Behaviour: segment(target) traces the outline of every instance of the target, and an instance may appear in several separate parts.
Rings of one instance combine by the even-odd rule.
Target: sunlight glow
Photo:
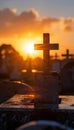
[[[32,54],[34,53],[34,45],[31,43],[27,43],[25,46],[25,52],[31,55]]]
[[[33,58],[40,56],[41,58],[42,54],[41,56],[41,51],[35,50],[34,49],[34,44],[41,42],[40,41],[40,37],[29,38],[27,37],[28,38],[23,38],[18,41],[18,43],[19,43],[17,47],[24,59],[25,58],[26,59],[29,55],[32,59]],[[20,43],[21,43],[21,44],[20,45]]]
[[[37,41],[33,40],[28,39],[30,40],[22,39],[21,44],[21,48],[22,52],[25,57],[29,55],[30,56],[33,58],[37,55],[37,53],[34,49],[34,45],[36,42]]]

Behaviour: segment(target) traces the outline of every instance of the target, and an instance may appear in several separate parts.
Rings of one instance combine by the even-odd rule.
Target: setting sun
[[[25,48],[25,52],[29,54],[33,54],[34,52],[34,45],[30,43],[29,43],[27,44],[26,44]]]
[[[18,49],[21,55],[26,59],[29,54],[31,57],[32,58],[36,58],[34,57],[40,56],[41,58],[41,52],[42,51],[34,50],[34,44],[38,43],[37,39],[40,41],[39,39],[41,38],[39,37],[38,37],[34,39],[32,37],[31,39],[29,38],[30,39],[23,38],[18,41],[19,45],[18,43]]]
[[[28,54],[32,57],[35,57],[36,53],[36,50],[35,52],[34,47],[35,41],[30,41],[32,40],[28,41],[30,40],[25,40],[25,39],[21,41],[21,46],[20,46],[23,53],[23,54],[27,56]]]

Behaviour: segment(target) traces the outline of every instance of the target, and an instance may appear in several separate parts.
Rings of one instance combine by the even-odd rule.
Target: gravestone
[[[8,72],[7,67],[7,60],[5,59],[2,60],[2,65],[0,69],[0,73],[5,74],[9,73]]]
[[[66,63],[65,64],[61,69],[60,75],[61,79],[61,93],[66,94],[64,93],[68,94],[66,93],[70,94],[74,93],[74,61],[70,60],[72,61],[70,61]]]
[[[8,61],[8,58],[4,58],[3,60],[2,58],[2,64],[0,68],[0,79],[8,79],[9,78],[9,74],[7,65]]]
[[[58,75],[56,74],[51,74],[50,71],[50,50],[55,50],[59,48],[59,45],[57,44],[50,44],[50,35],[48,33],[44,33],[43,36],[43,44],[35,44],[34,47],[35,50],[43,50],[43,60],[44,64],[43,71],[44,72],[43,79],[43,85],[41,89],[41,91],[39,91],[39,98],[36,98],[35,103],[36,107],[43,108],[48,108],[46,109],[50,108],[54,109],[52,108],[57,108],[58,106]]]
[[[52,65],[52,71],[59,73],[61,68],[60,61],[58,59],[59,56],[57,54],[56,52],[54,58],[55,58]]]
[[[72,79],[74,82],[74,68],[73,66],[71,70],[72,74]]]
[[[59,73],[60,73],[61,68],[60,61],[56,60],[55,60],[52,66],[52,71]]]
[[[67,49],[66,52],[66,54],[62,54],[63,57],[66,57],[66,61],[67,59],[68,61],[70,56],[72,59],[73,55],[74,54],[69,54],[69,49]]]
[[[13,65],[13,69],[10,75],[10,80],[20,80],[20,74],[17,61],[15,61]]]

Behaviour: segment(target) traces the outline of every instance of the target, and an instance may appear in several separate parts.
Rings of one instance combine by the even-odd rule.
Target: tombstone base
[[[34,103],[35,108],[40,109],[52,109],[50,110],[58,109],[58,104],[54,104],[46,103],[40,103],[42,102],[38,103],[40,102],[36,103],[38,102]]]
[[[38,90],[37,95],[35,99],[35,108],[50,109],[57,109],[58,107],[59,102],[58,91],[58,74],[56,73],[52,73],[48,75],[46,76],[48,77],[44,77],[43,82],[42,86],[43,85],[42,87],[41,85],[39,92]]]

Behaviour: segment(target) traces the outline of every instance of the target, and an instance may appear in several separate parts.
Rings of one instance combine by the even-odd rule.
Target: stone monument
[[[10,80],[20,80],[20,71],[19,70],[17,61],[15,61],[13,65],[13,69],[10,75]]]
[[[44,64],[43,71],[44,74],[43,75],[44,79],[43,77],[43,85],[41,89],[41,91],[39,91],[39,96],[40,94],[39,98],[36,98],[35,102],[35,106],[39,108],[43,108],[47,109],[49,108],[53,109],[56,108],[54,109],[58,108],[58,75],[55,73],[51,73],[50,68],[50,50],[55,50],[59,48],[59,44],[55,43],[56,44],[50,44],[50,37],[49,33],[44,33],[43,36],[43,44],[35,44],[34,47],[35,50],[43,50],[43,60]]]

